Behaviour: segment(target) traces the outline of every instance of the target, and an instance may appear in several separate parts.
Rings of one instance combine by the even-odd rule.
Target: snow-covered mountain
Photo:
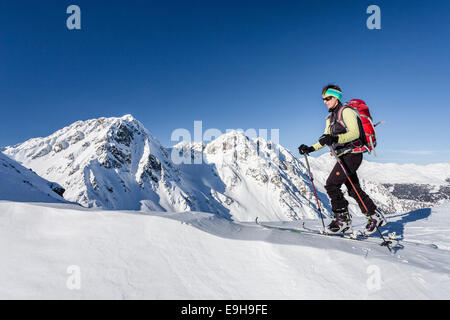
[[[180,165],[180,170],[183,174],[194,186],[205,185],[204,180],[205,175],[198,172],[204,168],[211,168],[215,175],[215,182],[212,188],[210,183],[206,183],[210,194],[220,205],[228,209],[231,215],[240,221],[251,220],[258,216],[263,218],[275,220],[288,220],[317,217],[314,195],[303,164],[286,149],[281,146],[261,138],[250,139],[241,131],[231,131],[206,144],[184,143],[177,144],[174,148],[180,150],[187,157],[194,159],[202,159],[203,165],[191,164]],[[324,209],[324,213],[329,213],[328,209]]]
[[[179,174],[172,164],[166,151],[144,126],[130,115],[126,115],[120,118],[102,118],[76,122],[44,138],[34,138],[13,147],[7,147],[4,153],[31,168],[43,177],[59,183],[66,189],[65,198],[88,207],[101,207],[107,209],[125,209],[138,210],[144,207],[154,210],[165,210],[182,211],[191,209],[188,198],[178,186]]]
[[[39,176],[30,169],[24,167],[15,161],[9,158],[0,151],[0,200],[4,200],[26,202],[66,202],[62,196],[64,192],[64,189],[56,183],[47,181]]]
[[[252,220],[257,216],[280,220],[314,217],[313,194],[302,163],[285,149],[262,139],[251,140],[239,131],[229,132],[206,145],[190,144],[180,144],[170,149],[165,149],[142,124],[129,115],[118,118],[103,118],[77,122],[44,138],[35,138],[14,146],[5,148],[4,153],[32,169],[45,178],[59,183],[66,189],[65,198],[88,207],[101,207],[107,209],[154,210],[182,211],[195,210],[216,213],[223,216],[246,220]],[[172,154],[196,157],[203,154],[205,160],[198,164],[175,164],[171,158]]]
[[[215,213],[221,216],[248,222],[258,216],[265,220],[293,220],[305,218],[317,218],[315,199],[304,163],[288,150],[279,145],[261,138],[250,139],[241,131],[231,131],[208,143],[182,142],[170,148],[164,148],[152,134],[137,120],[129,114],[119,118],[102,118],[76,122],[44,138],[35,138],[14,146],[6,147],[4,153],[36,172],[45,179],[59,183],[66,191],[64,195],[65,199],[79,203],[87,207],[100,207],[104,209],[122,209],[148,211],[199,211]],[[402,183],[401,177],[416,174],[423,166],[394,168],[381,164],[372,164],[365,161],[360,171],[361,182],[364,188],[387,213],[400,213],[430,206],[435,204],[422,197],[412,198],[396,196],[397,182]],[[334,161],[328,154],[310,160],[323,213],[330,215],[329,202],[323,186]],[[359,210],[353,201],[352,206],[353,214],[359,215]],[[391,179],[381,181],[380,170]],[[396,171],[395,175],[388,175],[389,170]],[[446,163],[444,167],[433,170],[446,170]],[[422,181],[436,182],[424,178]]]

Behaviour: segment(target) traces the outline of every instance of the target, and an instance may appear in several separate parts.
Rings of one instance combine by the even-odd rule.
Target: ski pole
[[[368,214],[368,210],[366,206],[353,183],[350,178],[350,177],[345,168],[341,160],[337,155],[334,149],[330,146],[330,150],[333,155],[339,164],[347,178],[353,188],[364,208],[366,212]],[[390,242],[386,240],[377,226],[376,228],[379,234],[383,241],[382,245],[387,247],[388,248],[390,252],[392,252],[391,248],[389,246]]]
[[[321,209],[318,198],[316,190],[314,183],[314,179],[311,172],[309,163],[308,158],[306,152],[304,155],[308,170],[309,176],[310,179],[313,187],[314,193],[316,200],[320,218],[321,218],[322,223],[324,232],[325,232],[325,226]]]
[[[366,206],[356,189],[356,188],[350,178],[341,160],[337,155],[332,147],[330,147],[330,149],[333,155],[334,156],[341,167],[348,180],[356,193],[360,201],[363,205],[366,212],[368,212],[368,210]]]

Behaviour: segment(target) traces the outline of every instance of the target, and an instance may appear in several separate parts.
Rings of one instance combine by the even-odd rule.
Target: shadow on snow
[[[386,216],[389,223],[384,227],[382,227],[383,232],[385,230],[390,233],[395,232],[401,241],[404,239],[405,224],[413,222],[423,219],[427,219],[431,214],[431,208],[423,208],[425,209],[420,209],[403,214],[392,216]],[[402,218],[395,221],[389,221],[394,218]]]

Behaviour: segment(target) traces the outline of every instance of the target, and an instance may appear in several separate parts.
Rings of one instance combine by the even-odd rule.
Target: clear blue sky
[[[259,128],[280,129],[280,143],[294,152],[300,143],[313,144],[322,133],[327,112],[320,95],[321,87],[330,82],[339,84],[344,92],[344,99],[361,98],[368,102],[375,120],[387,120],[386,124],[379,127],[378,161],[425,163],[450,161],[450,143],[448,131],[450,115],[449,77],[450,73],[450,1],[357,1],[261,1],[230,0],[188,1],[134,1],[57,0],[53,1],[1,1],[0,7],[0,104],[2,112],[0,146],[12,145],[37,136],[45,136],[75,121],[99,117],[120,116],[130,113],[138,119],[166,146],[171,145],[170,136],[175,128],[185,128],[193,132],[193,120],[202,120],[204,129]],[[71,31],[66,28],[67,8],[71,3],[81,7],[82,30]],[[381,9],[381,30],[368,30],[366,7],[376,3]]]

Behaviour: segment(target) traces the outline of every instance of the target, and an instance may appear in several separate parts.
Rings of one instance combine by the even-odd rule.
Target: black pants
[[[331,201],[332,211],[336,213],[347,211],[348,203],[341,190],[341,187],[344,182],[348,190],[349,195],[357,201],[362,213],[368,214],[372,214],[375,212],[376,206],[367,194],[361,189],[358,177],[356,172],[362,162],[363,154],[361,153],[355,154],[349,153],[340,157],[345,169],[351,180],[351,181],[356,189],[357,193],[355,191],[341,167],[339,163],[336,163],[326,182],[325,188]],[[357,192],[367,208],[368,212],[358,197]]]

